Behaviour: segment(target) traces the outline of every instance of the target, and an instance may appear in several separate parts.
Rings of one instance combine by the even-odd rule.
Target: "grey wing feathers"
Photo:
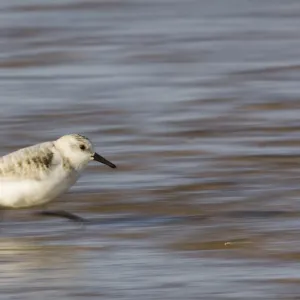
[[[25,148],[19,150],[4,156],[0,158],[0,178],[15,178],[34,179],[39,180],[44,174],[49,172],[55,165],[54,153],[52,150],[55,148],[51,142],[47,142],[45,143],[39,144]]]

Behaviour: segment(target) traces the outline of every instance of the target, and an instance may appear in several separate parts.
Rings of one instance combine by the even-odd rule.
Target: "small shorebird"
[[[81,173],[92,159],[107,165],[112,168],[116,168],[115,165],[98,154],[94,151],[93,146],[89,139],[79,134],[65,135],[56,140],[35,145],[21,149],[6,155],[0,158],[0,209],[8,208],[13,209],[34,207],[35,206],[43,206],[68,190],[78,179]],[[58,216],[77,221],[85,221],[80,217],[65,211],[40,211],[42,215]]]

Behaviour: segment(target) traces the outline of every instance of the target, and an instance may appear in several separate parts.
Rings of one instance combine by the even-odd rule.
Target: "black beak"
[[[93,153],[95,154],[92,156],[94,160],[102,163],[112,168],[116,168],[116,165],[115,165],[109,161],[107,160],[103,157],[97,153]]]

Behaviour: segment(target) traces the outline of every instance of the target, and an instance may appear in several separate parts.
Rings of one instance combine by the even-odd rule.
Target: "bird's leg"
[[[4,214],[5,210],[3,207],[0,207],[0,222],[3,222],[4,218]]]
[[[0,207],[0,223],[2,223],[4,219],[4,215],[5,209],[2,207]],[[1,227],[0,231],[4,230],[2,228]]]
[[[40,215],[47,216],[55,216],[65,218],[76,222],[85,223],[87,222],[87,220],[74,214],[70,213],[66,211],[60,210],[43,210],[37,213]]]

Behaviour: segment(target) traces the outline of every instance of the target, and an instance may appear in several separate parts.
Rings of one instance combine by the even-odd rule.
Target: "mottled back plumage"
[[[43,174],[50,172],[53,167],[55,167],[54,158],[53,147],[54,147],[52,142],[48,142],[40,144],[21,149],[17,151],[11,153],[0,158],[0,178],[16,178],[22,179],[22,178],[39,180]]]

